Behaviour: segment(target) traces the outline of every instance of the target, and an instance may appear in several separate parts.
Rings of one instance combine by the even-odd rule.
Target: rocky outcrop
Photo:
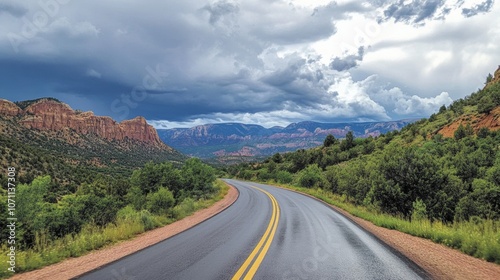
[[[15,104],[14,103],[4,99],[0,99],[0,116],[4,116],[11,117],[21,114],[22,110]]]
[[[120,123],[119,126],[123,132],[123,138],[136,139],[145,142],[150,143],[154,143],[158,144],[159,143],[163,144],[158,135],[156,131],[153,127],[149,125],[143,117],[137,117],[131,120],[127,120]]]
[[[15,116],[18,123],[27,128],[45,131],[52,131],[71,130],[79,134],[86,135],[94,135],[107,140],[133,140],[141,142],[145,144],[160,147],[167,147],[160,139],[155,129],[147,123],[143,117],[139,117],[119,123],[109,117],[96,116],[91,112],[79,112],[72,109],[69,105],[50,99],[41,99],[33,103],[22,109],[12,102],[4,100],[0,100],[0,114],[4,116]]]

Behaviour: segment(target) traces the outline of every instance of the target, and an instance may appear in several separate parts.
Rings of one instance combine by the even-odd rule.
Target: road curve
[[[223,212],[184,232],[80,277],[82,279],[261,279],[427,279],[427,275],[423,270],[323,203],[309,197],[290,191],[265,185],[234,180],[225,180],[240,191],[239,199]]]

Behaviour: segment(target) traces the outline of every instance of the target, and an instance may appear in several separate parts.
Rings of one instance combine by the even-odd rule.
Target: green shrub
[[[325,180],[322,174],[322,170],[319,168],[317,164],[312,164],[314,165],[310,165],[303,170],[299,172],[297,179],[299,186],[308,188],[317,187],[324,187],[326,184]]]
[[[287,171],[281,170],[282,171],[278,171],[276,175],[276,178],[279,183],[287,184],[292,182],[293,181],[293,177],[292,174]]]
[[[146,208],[152,213],[162,215],[166,215],[170,212],[170,208],[174,206],[175,202],[174,196],[173,196],[172,192],[166,188],[162,187],[157,191],[153,193],[149,193],[146,197]]]

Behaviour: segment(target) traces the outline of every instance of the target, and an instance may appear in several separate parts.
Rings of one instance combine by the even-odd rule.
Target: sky
[[[493,73],[500,63],[500,6],[492,0],[370,0],[366,1],[278,0],[218,0],[210,1],[188,0],[98,0],[0,0],[0,98],[17,101],[53,96],[77,109],[113,117],[119,121],[143,115],[155,128],[189,127],[206,123],[237,122],[257,124],[269,127],[301,121],[340,122],[383,121],[428,117],[438,109],[483,87],[488,73]]]

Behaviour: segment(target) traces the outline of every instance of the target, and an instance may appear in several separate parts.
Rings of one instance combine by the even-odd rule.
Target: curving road
[[[326,205],[309,197],[293,192],[265,185],[234,180],[225,180],[240,191],[239,199],[226,210],[210,219],[184,232],[97,270],[84,275],[80,279],[243,279],[412,279],[424,279],[429,277],[423,270]]]

